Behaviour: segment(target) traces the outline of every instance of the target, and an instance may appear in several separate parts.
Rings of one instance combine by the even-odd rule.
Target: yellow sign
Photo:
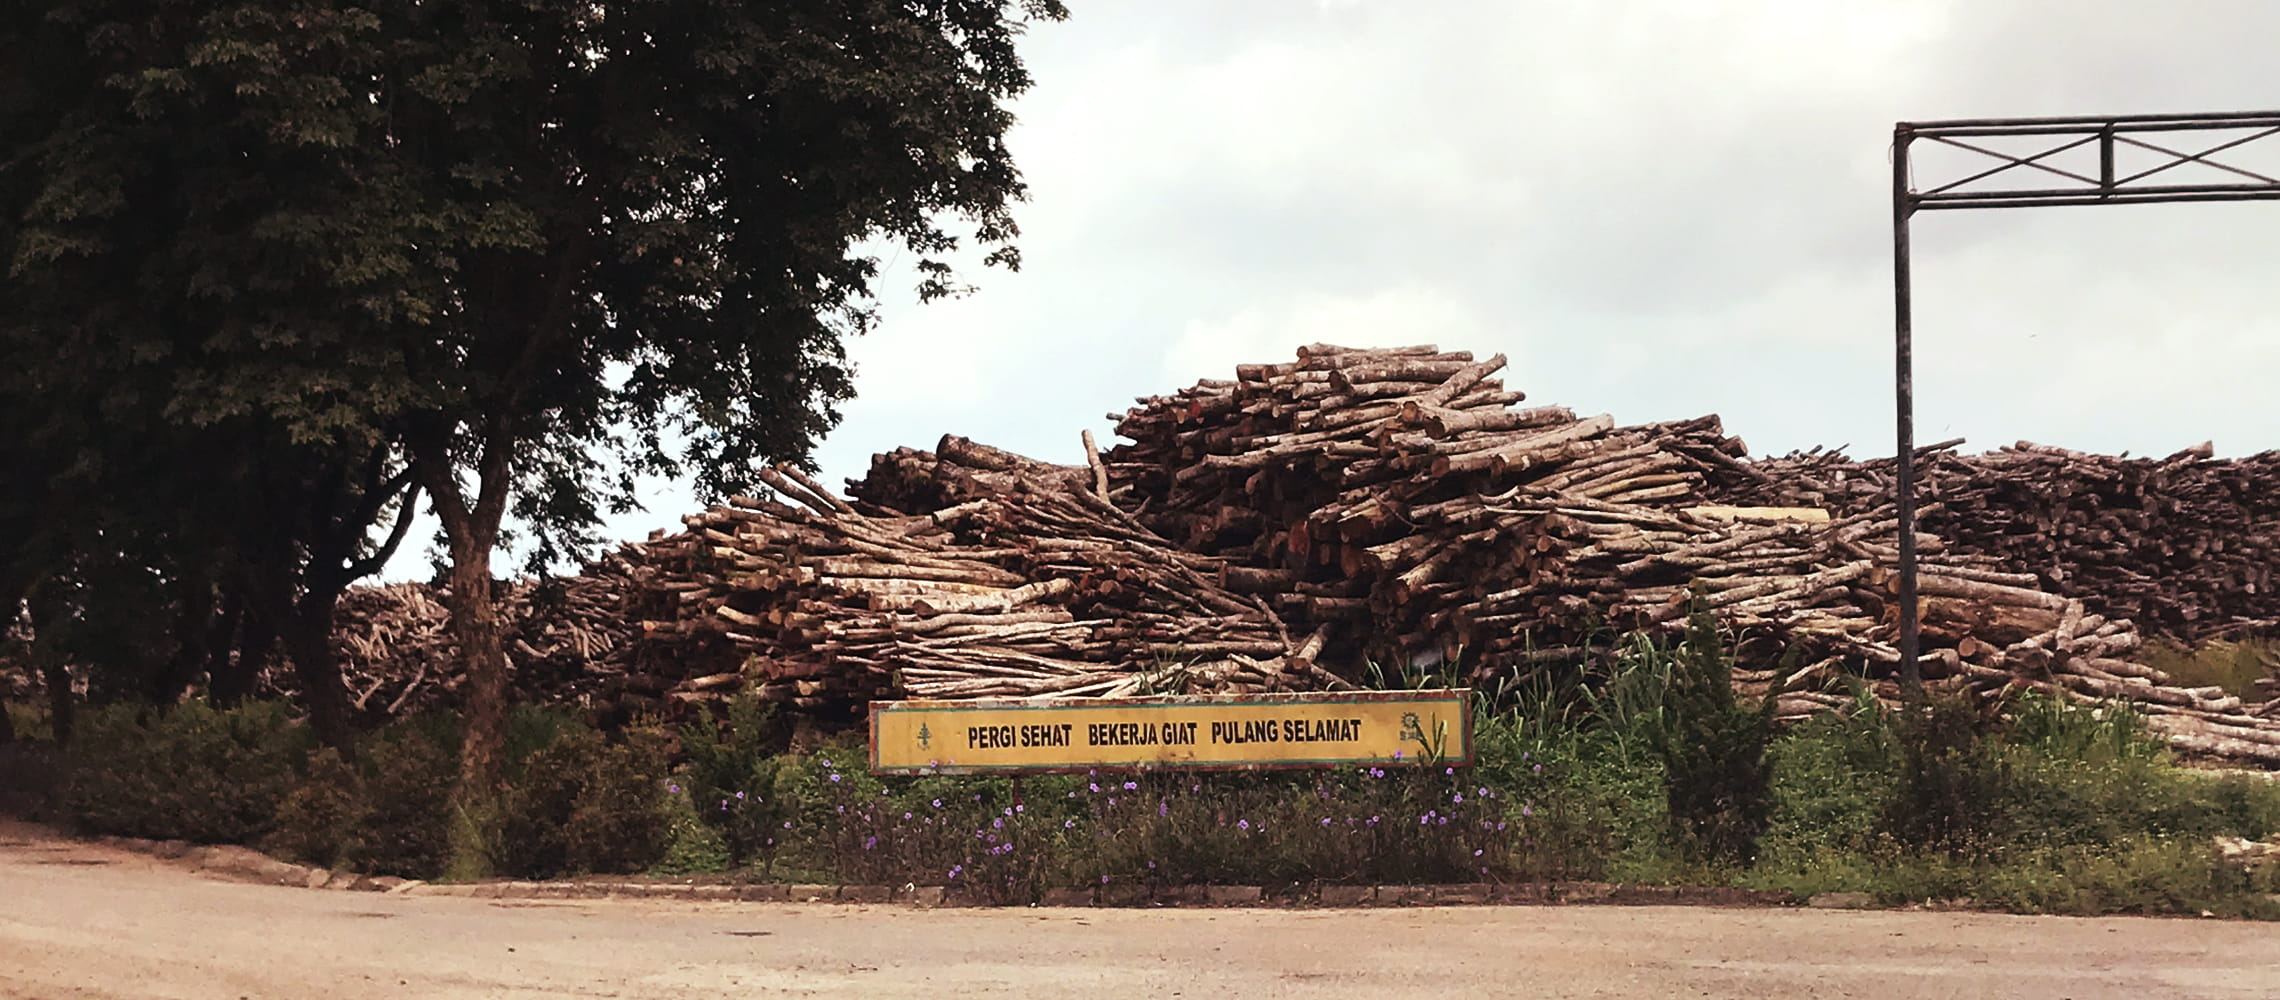
[[[877,701],[871,708],[871,771],[884,774],[1069,771],[1096,768],[1248,769],[1321,767],[1352,764],[1470,763],[1472,735],[1469,689],[1449,690],[1105,699]]]

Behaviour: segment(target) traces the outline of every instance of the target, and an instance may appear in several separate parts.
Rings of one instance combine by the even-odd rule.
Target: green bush
[[[295,860],[327,867],[339,867],[346,846],[361,824],[366,806],[362,780],[332,747],[323,747],[309,757],[306,771],[281,800],[272,829],[262,846],[266,851]]]
[[[36,822],[47,822],[55,813],[63,771],[58,752],[51,743],[20,740],[0,744],[0,814]]]
[[[747,692],[730,700],[724,720],[699,717],[680,729],[680,746],[686,762],[667,792],[685,799],[694,813],[717,831],[735,864],[768,869],[788,842],[788,831],[806,810],[802,791],[813,791],[814,781],[802,781],[793,758],[782,754],[769,737],[773,708]]]
[[[562,731],[551,743],[529,752],[509,790],[496,861],[501,872],[536,879],[572,873],[623,873],[643,870],[655,864],[665,849],[670,818],[665,800],[663,744],[654,734],[633,733],[624,744],[612,746],[597,731],[582,728]]]
[[[1740,706],[1732,687],[1733,663],[1710,615],[1699,612],[1692,618],[1685,641],[1671,655],[1660,721],[1653,733],[1656,750],[1662,760],[1671,839],[1690,863],[1745,864],[1753,860],[1771,808],[1766,751],[1772,740],[1773,699],[1768,695],[1755,709]]]
[[[438,876],[448,856],[447,831],[450,791],[456,775],[456,759],[447,747],[448,729],[439,730],[436,719],[423,718],[397,724],[357,740],[357,763],[350,765],[328,747],[311,754],[306,771],[281,802],[274,827],[264,846],[271,851],[305,862],[372,873],[428,879]]]
[[[728,870],[733,863],[725,841],[717,829],[699,818],[685,795],[668,793],[665,802],[666,834],[664,851],[652,869],[653,874],[668,875],[716,873]]]
[[[358,826],[344,844],[346,862],[367,873],[429,879],[440,876],[449,858],[448,830],[451,817],[451,795],[457,776],[457,731],[449,718],[416,718],[381,730],[360,742],[359,763],[362,790]]]
[[[93,707],[83,713],[66,756],[62,814],[75,828],[92,833],[217,843],[255,843],[267,834],[312,742],[306,728],[291,721],[283,704],[256,701],[225,712],[194,699],[164,711],[130,704]]]

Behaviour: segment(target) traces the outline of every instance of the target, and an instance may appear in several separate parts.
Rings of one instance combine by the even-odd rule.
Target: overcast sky
[[[852,344],[860,396],[818,455],[830,484],[862,473],[872,453],[958,433],[1050,460],[1079,461],[1081,428],[1111,442],[1107,413],[1250,361],[1286,360],[1299,343],[1410,344],[1510,355],[1505,381],[1531,398],[1632,423],[1716,413],[1759,454],[1845,444],[1858,457],[1892,452],[1889,138],[1895,120],[2280,108],[2279,3],[1863,0],[1481,2],[1329,0],[1071,2],[1071,19],[1035,28],[1024,49],[1036,80],[1010,141],[1032,193],[1021,209],[1023,271],[973,271],[981,291],[964,301],[915,305],[902,272],[876,332]],[[1968,437],[1972,451],[2024,439],[2100,451],[2162,454],[2211,438],[2222,455],[2280,447],[2280,325],[2270,280],[2280,255],[2280,204],[2052,208],[1919,215],[1915,230],[1918,440]],[[656,483],[649,512],[613,520],[613,534],[636,539],[697,506],[687,488]],[[2280,136],[2239,161],[2280,171]],[[1920,186],[1956,166],[1921,157]]]

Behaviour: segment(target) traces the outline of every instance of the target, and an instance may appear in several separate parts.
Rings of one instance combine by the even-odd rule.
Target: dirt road
[[[208,881],[150,858],[0,828],[0,998],[265,998],[723,997],[924,998],[1015,996],[1025,999],[1396,997],[2074,998],[2269,998],[2280,995],[2280,926],[2193,920],[2023,918],[1956,914],[1675,908],[1456,908],[1348,911],[1218,910],[916,910],[896,907],[638,902],[520,902],[303,890]]]

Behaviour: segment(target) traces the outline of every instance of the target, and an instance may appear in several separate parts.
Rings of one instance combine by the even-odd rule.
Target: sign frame
[[[891,776],[1060,774],[1105,771],[1121,773],[1161,771],[1216,772],[1324,770],[1353,766],[1397,767],[1418,766],[1471,767],[1475,759],[1475,707],[1472,688],[1423,689],[1223,695],[1150,696],[1119,698],[1032,698],[922,699],[872,702],[869,708],[867,760],[871,774]],[[1459,728],[1447,734],[1458,752],[1409,758],[1357,757],[1330,759],[1191,762],[1173,760],[1155,761],[1077,762],[1062,764],[976,764],[882,765],[881,744],[882,715],[900,712],[932,713],[1089,710],[1109,711],[1158,708],[1206,708],[1216,705],[1264,706],[1287,705],[1375,705],[1393,703],[1445,703],[1453,697],[1461,706]]]

